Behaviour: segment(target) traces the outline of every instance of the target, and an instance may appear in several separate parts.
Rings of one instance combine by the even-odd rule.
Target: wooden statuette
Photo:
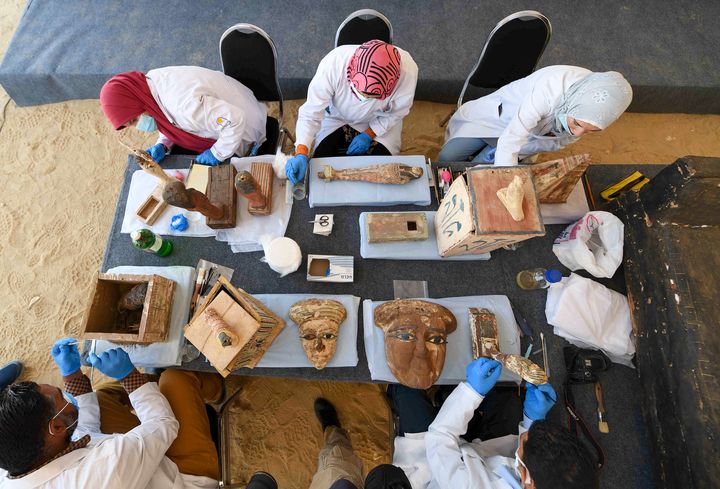
[[[328,165],[324,166],[323,171],[318,173],[319,178],[329,182],[338,180],[349,181],[363,181],[372,183],[387,184],[406,184],[413,180],[420,178],[424,172],[422,168],[396,163],[389,163],[369,166],[360,168],[354,168],[337,170]]]
[[[257,182],[249,171],[244,170],[237,173],[235,180],[235,188],[240,196],[248,200],[248,206],[259,207],[265,206],[266,200]]]
[[[538,385],[547,383],[548,379],[544,370],[527,358],[517,355],[501,353],[499,349],[499,341],[497,323],[495,315],[487,309],[469,308],[469,314],[471,337],[471,342],[473,350],[473,357],[477,359],[481,356],[494,359],[501,363],[504,368],[518,375],[527,382]]]
[[[226,376],[236,369],[243,367],[252,368],[256,365],[285,325],[284,321],[259,301],[241,289],[234,288],[228,280],[221,276],[208,294],[204,302],[196,310],[190,323],[186,325],[184,335],[196,348],[200,350],[221,375]]]
[[[516,175],[507,187],[499,189],[496,193],[497,196],[510,214],[513,219],[518,222],[524,219],[523,205],[524,191],[522,180],[520,176]]]
[[[82,337],[86,339],[97,339],[123,343],[149,343],[165,341],[168,334],[175,287],[175,282],[159,275],[100,274],[96,276],[83,320]]]
[[[400,213],[371,213],[367,215],[366,224],[366,229],[369,243],[378,243],[402,241],[423,241],[428,239],[429,235],[427,218],[424,212],[402,212]]]
[[[253,215],[269,215],[272,211],[272,197],[274,173],[272,164],[266,163],[252,162],[250,172],[244,171],[239,173],[235,179],[235,187],[240,195],[249,200],[248,208],[248,212]]]
[[[207,187],[207,197],[209,202],[214,206],[221,209],[222,213],[219,217],[211,216],[207,216],[207,226],[213,229],[224,229],[236,227],[237,203],[237,196],[234,185],[236,170],[234,166],[230,164],[224,164],[210,168]]]
[[[530,168],[534,176],[536,190],[540,203],[562,203],[566,202],[569,196],[586,170],[591,161],[589,154],[581,154],[567,157],[542,163],[532,164]]]
[[[191,211],[196,211],[206,216],[207,220],[214,219],[221,219],[224,214],[224,210],[212,204],[205,194],[194,189],[187,189],[182,182],[177,180],[165,184],[163,191],[163,198],[168,204]]]

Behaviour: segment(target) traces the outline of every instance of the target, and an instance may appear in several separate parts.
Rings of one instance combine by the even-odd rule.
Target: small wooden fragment
[[[261,194],[265,197],[265,201],[264,205],[256,205],[250,204],[248,208],[249,213],[253,215],[269,215],[272,211],[272,196],[274,172],[273,167],[271,163],[266,163],[252,162],[250,173],[259,186]]]
[[[540,203],[565,203],[573,190],[591,162],[590,154],[582,154],[531,165],[530,167],[534,177],[536,190]]]
[[[237,196],[234,185],[236,170],[234,166],[230,164],[225,164],[209,168],[209,173],[207,189],[207,195],[209,202],[223,211],[221,217],[207,217],[207,226],[213,229],[224,229],[236,227],[237,201]]]
[[[329,182],[337,180],[352,181],[363,181],[372,183],[387,184],[406,184],[413,180],[420,178],[424,172],[422,168],[396,163],[389,163],[369,166],[360,168],[353,168],[337,170],[328,165],[324,166],[323,171],[318,173],[319,178]]]
[[[215,368],[224,376],[229,375],[232,370],[243,367],[252,368],[259,362],[262,356],[285,326],[285,322],[259,301],[241,289],[234,288],[224,276],[220,276],[202,304],[197,308],[191,321],[185,328],[185,337],[202,352]],[[208,326],[206,309],[213,309],[228,326],[234,335],[222,330],[222,324],[215,322],[217,334],[213,334],[212,326]],[[229,336],[231,344],[227,346],[222,345],[223,340],[220,336],[223,332]],[[212,323],[212,312],[210,318]]]
[[[428,239],[429,235],[427,218],[424,212],[404,212],[402,213],[371,213],[367,215],[366,224],[367,237],[369,243],[377,243],[403,241],[423,241]]]
[[[162,276],[156,275],[98,274],[95,280],[95,285],[92,289],[83,320],[82,338],[106,340],[118,343],[149,343],[165,341],[168,334],[175,287],[175,282]],[[147,284],[142,310],[129,311],[127,307],[128,296],[138,284]]]
[[[148,225],[152,225],[162,214],[168,206],[168,203],[162,199],[163,184],[159,183],[148,197],[143,202],[136,211],[136,217],[141,221]]]

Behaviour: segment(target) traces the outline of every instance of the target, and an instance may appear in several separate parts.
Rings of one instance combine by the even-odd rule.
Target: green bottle
[[[168,239],[154,233],[148,229],[141,229],[132,232],[131,235],[132,242],[135,247],[147,252],[154,253],[163,258],[172,252],[173,246],[172,242]]]

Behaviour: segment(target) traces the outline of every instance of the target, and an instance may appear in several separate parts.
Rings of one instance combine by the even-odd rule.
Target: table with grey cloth
[[[261,260],[262,252],[232,254],[228,245],[211,238],[172,237],[174,249],[171,255],[163,258],[135,249],[128,235],[119,233],[132,173],[140,168],[129,158],[102,265],[102,271],[121,265],[178,265],[195,266],[200,258],[234,268],[232,283],[250,293],[288,293],[351,294],[365,299],[382,300],[393,299],[393,280],[424,280],[428,282],[429,296],[434,298],[498,294],[506,295],[535,331],[536,347],[539,347],[539,332],[544,331],[547,344],[551,381],[556,390],[561,394],[564,369],[562,347],[568,344],[565,340],[554,335],[544,316],[546,290],[524,291],[516,286],[515,277],[520,270],[536,267],[559,268],[567,277],[569,270],[563,267],[552,252],[552,242],[566,225],[547,225],[545,236],[527,240],[516,251],[496,250],[489,261],[463,262],[365,260],[360,257],[358,217],[362,211],[436,210],[437,203],[426,206],[309,208],[306,200],[295,202],[286,235],[299,242],[304,258],[298,271],[281,279]],[[606,449],[607,464],[614,467],[604,475],[603,487],[650,487],[652,477],[646,464],[641,463],[650,457],[642,418],[638,379],[635,370],[614,364],[611,369],[601,375],[612,436],[597,434],[596,407],[592,384],[574,389],[577,406]],[[364,349],[363,336],[360,328],[357,341],[359,360],[358,366],[317,370],[310,368],[275,368],[237,369],[234,374],[308,379],[367,382],[371,381]],[[355,258],[355,282],[350,284],[307,282],[305,275],[308,253],[350,255]],[[598,191],[638,169],[630,165],[594,165],[586,173],[596,203],[601,202]],[[329,237],[313,235],[311,221],[320,213],[334,213],[334,229]],[[187,168],[192,157],[177,155],[163,161],[163,168]],[[625,293],[622,266],[611,280],[597,280],[610,287]],[[215,370],[202,356],[197,360],[183,364],[181,368],[205,371]],[[565,416],[560,398],[557,406],[549,417],[562,424]],[[652,177],[662,166],[643,166],[640,170]],[[616,464],[622,458],[626,459],[621,468]],[[541,364],[540,357],[536,354],[532,359]],[[238,219],[248,219],[250,215],[239,215]],[[362,307],[358,323],[362,326]],[[631,458],[638,464],[627,465]],[[528,344],[523,338],[523,351]]]

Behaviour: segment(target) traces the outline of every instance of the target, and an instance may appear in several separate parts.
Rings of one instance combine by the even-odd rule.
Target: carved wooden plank
[[[499,351],[499,343],[497,322],[494,314],[487,309],[469,308],[469,318],[471,334],[471,343],[473,355],[473,359],[484,357],[492,358],[491,353]]]
[[[427,240],[429,235],[427,218],[424,212],[403,212],[401,213],[371,213],[367,215],[366,226],[367,234],[369,243],[377,243],[403,241],[422,241]]]
[[[530,166],[532,172],[534,176],[536,189],[540,203],[562,203],[566,202],[570,194],[586,170],[590,163],[590,154],[581,154],[567,157],[542,163],[534,164]]]
[[[274,171],[271,163],[265,163],[253,162],[251,165],[251,174],[259,186],[262,194],[265,198],[265,203],[261,206],[257,206],[250,204],[248,208],[249,213],[253,215],[269,215],[272,211],[272,194]]]
[[[149,196],[148,196],[138,208],[135,213],[137,218],[148,225],[152,225],[162,214],[169,205],[162,199],[163,183],[159,183]]]
[[[214,205],[223,209],[223,214],[222,218],[216,219],[206,218],[207,226],[214,229],[222,229],[233,228],[236,224],[237,202],[237,195],[235,191],[234,182],[236,171],[235,167],[230,164],[225,164],[210,168],[208,177],[207,194],[208,200]]]

